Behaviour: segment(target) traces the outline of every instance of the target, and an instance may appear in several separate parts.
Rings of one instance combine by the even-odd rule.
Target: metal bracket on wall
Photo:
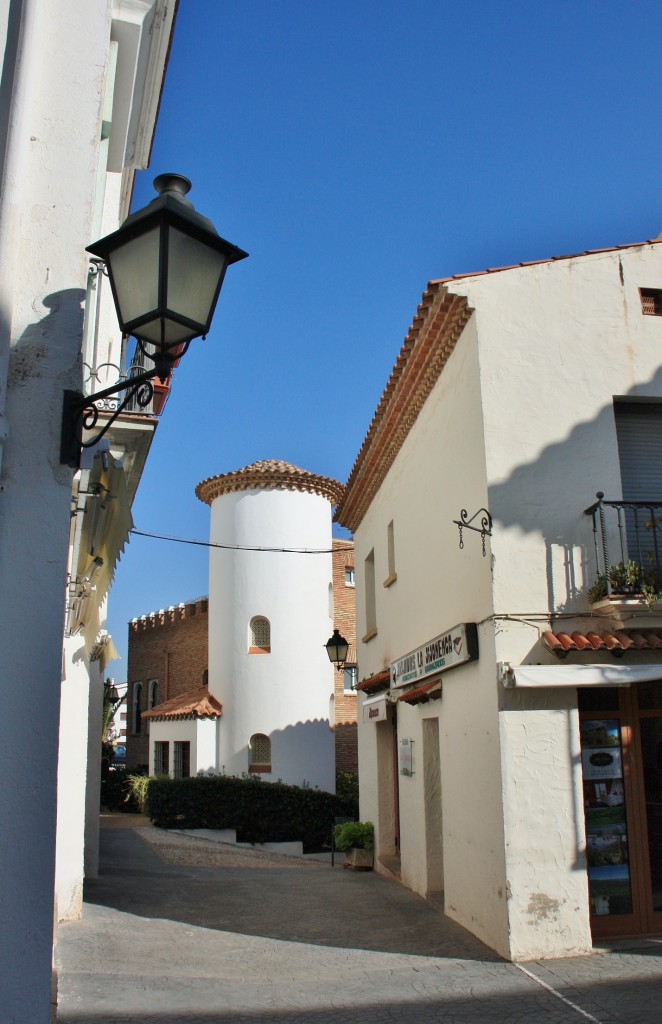
[[[492,536],[492,517],[488,510],[484,508],[480,508],[470,519],[466,509],[462,509],[460,515],[460,520],[452,520],[458,526],[459,532],[459,546],[462,550],[464,546],[463,533],[464,528],[480,533],[482,542],[482,553],[484,558],[486,554],[486,543],[485,539]],[[481,515],[480,526],[471,524]]]

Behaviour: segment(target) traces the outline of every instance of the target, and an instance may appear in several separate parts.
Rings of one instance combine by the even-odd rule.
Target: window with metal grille
[[[662,316],[662,289],[641,288],[640,292],[642,307],[642,312],[647,315],[651,315]]]
[[[255,734],[250,738],[249,745],[249,773],[255,773],[264,772],[271,773],[271,741],[267,735],[263,734]]]
[[[175,741],[174,747],[173,774],[175,778],[186,778],[190,777],[190,741]]]
[[[269,653],[271,648],[270,635],[270,622],[266,617],[260,616],[256,616],[251,619],[249,627],[249,653]]]
[[[154,745],[154,775],[165,775],[169,774],[169,741],[156,741]]]

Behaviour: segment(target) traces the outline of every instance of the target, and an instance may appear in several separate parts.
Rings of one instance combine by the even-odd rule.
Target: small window
[[[208,670],[206,667],[202,674],[202,686],[204,687],[208,687]]]
[[[375,571],[374,548],[366,558],[364,564],[365,615],[365,626],[366,632],[362,639],[364,643],[377,634],[376,607],[375,582]]]
[[[158,701],[158,680],[154,679],[149,682],[148,703],[148,709],[152,709],[157,705]]]
[[[156,741],[154,745],[154,775],[169,775],[169,741]]]
[[[353,587],[355,586],[355,568],[352,566],[346,566],[344,576],[345,574],[345,585]]]
[[[141,716],[142,694],[142,683],[138,682],[134,684],[133,690],[132,713],[132,732],[137,735],[141,733],[141,729],[142,721]]]
[[[271,648],[270,629],[270,622],[266,617],[260,616],[252,617],[249,627],[249,654],[270,653]]]
[[[343,688],[345,693],[349,693],[355,691],[357,680],[357,669],[356,665],[351,667],[345,667],[344,672],[344,686]]]
[[[387,530],[387,545],[388,567],[388,575],[383,585],[387,588],[397,580],[397,575],[395,565],[394,524],[392,520],[388,525]]]
[[[249,741],[249,773],[271,773],[271,741],[267,735],[263,734],[254,734]]]
[[[176,741],[174,744],[173,774],[175,778],[190,778],[190,741],[182,742]]]
[[[662,289],[641,288],[640,292],[642,307],[642,312],[647,315],[662,316]]]

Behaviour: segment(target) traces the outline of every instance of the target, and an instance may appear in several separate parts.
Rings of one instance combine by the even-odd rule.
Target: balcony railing
[[[597,501],[584,511],[586,516],[591,516],[597,574],[597,581],[588,591],[591,600],[618,595],[643,595],[649,603],[660,595],[662,588],[662,503],[647,501],[606,500],[602,491],[596,493]]]

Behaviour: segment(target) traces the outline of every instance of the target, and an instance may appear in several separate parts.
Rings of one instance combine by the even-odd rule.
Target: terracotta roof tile
[[[374,675],[367,677],[356,684],[356,690],[369,694],[387,688],[390,683],[390,669],[386,669]]]
[[[542,635],[542,642],[548,649],[562,659],[570,652],[583,652],[606,651],[619,658],[628,651],[641,650],[662,650],[662,629],[644,631],[626,630],[604,631],[600,634],[590,631],[585,634],[577,631],[569,635],[564,632],[545,631]]]
[[[402,701],[412,705],[420,703],[424,703],[431,699],[437,699],[441,697],[442,689],[442,681],[438,678],[415,688],[404,693],[398,697],[398,701]]]
[[[473,312],[464,296],[452,294],[439,282],[428,286],[399,354],[352,470],[335,515],[336,520],[355,532],[448,360],[465,325]]]
[[[142,713],[141,718],[148,720],[189,719],[196,719],[219,718],[222,713],[222,706],[216,698],[208,692],[207,687],[200,687],[195,690],[173,698],[156,706],[152,709]]]
[[[341,483],[330,478],[313,474],[282,461],[274,460],[263,460],[238,470],[205,479],[196,488],[196,496],[202,501],[210,505],[221,494],[251,489],[272,489],[299,491],[319,494],[335,506],[340,500],[345,489]]]

